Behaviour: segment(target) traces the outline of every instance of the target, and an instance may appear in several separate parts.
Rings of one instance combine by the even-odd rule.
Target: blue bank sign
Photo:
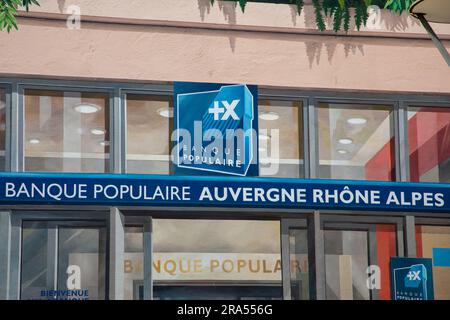
[[[80,205],[131,206],[204,206],[244,208],[328,209],[347,210],[366,210],[436,212],[450,213],[450,184],[383,182],[315,180],[299,179],[187,176],[108,174],[17,173],[0,173],[0,205],[23,204]]]
[[[257,87],[245,85],[227,85],[203,83],[181,82],[174,82],[174,92],[175,110],[174,114],[176,139],[177,145],[175,157],[175,163],[177,167],[177,173],[188,174],[223,174],[241,176],[252,176],[258,174],[257,160],[258,156],[257,151]]]
[[[434,298],[432,267],[432,259],[426,258],[408,258],[392,257],[390,262],[391,264],[391,295],[394,300],[433,300]]]

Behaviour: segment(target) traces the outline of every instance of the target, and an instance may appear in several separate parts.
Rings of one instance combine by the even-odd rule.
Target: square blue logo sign
[[[174,87],[174,132],[176,145],[174,149],[174,160],[177,174],[207,174],[245,176],[253,176],[258,175],[258,138],[257,131],[258,127],[257,118],[257,87],[243,84],[237,84],[233,85],[185,82],[175,82]]]
[[[426,258],[413,258],[391,257],[391,294],[393,300],[433,300],[434,296],[432,270],[432,259]]]

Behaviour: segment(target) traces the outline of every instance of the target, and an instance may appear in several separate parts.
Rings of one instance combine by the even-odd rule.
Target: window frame
[[[427,102],[409,101],[402,101],[401,104],[404,113],[403,116],[403,120],[405,120],[400,122],[401,126],[402,124],[401,130],[403,131],[404,147],[401,153],[404,159],[402,159],[403,163],[403,167],[405,179],[401,181],[411,182],[410,173],[410,163],[408,131],[409,127],[408,118],[408,112],[410,108],[426,107],[427,108],[448,108],[450,113],[450,98],[448,102],[435,101],[431,103]],[[422,181],[418,181],[414,183],[422,183]],[[441,183],[440,181],[435,183]]]
[[[115,160],[113,155],[116,153],[115,150],[117,142],[116,140],[115,133],[116,132],[114,122],[116,116],[114,111],[115,107],[114,103],[115,101],[112,90],[87,86],[67,86],[63,85],[59,86],[32,84],[22,84],[18,86],[19,102],[16,111],[12,107],[12,111],[14,115],[18,120],[16,132],[17,132],[19,138],[17,142],[17,146],[18,156],[16,166],[18,172],[27,172],[25,169],[25,128],[26,124],[25,113],[25,91],[28,90],[46,91],[67,92],[94,93],[102,93],[108,95],[108,117],[104,120],[108,122],[107,128],[110,134],[110,139],[109,158],[107,161],[107,165],[108,171],[103,173],[113,173]]]
[[[128,139],[127,135],[128,129],[128,121],[127,116],[128,112],[127,103],[127,94],[130,94],[146,96],[166,96],[170,97],[173,93],[173,91],[168,91],[163,89],[159,89],[155,88],[155,90],[147,90],[131,89],[121,90],[120,97],[121,102],[122,106],[121,111],[121,117],[122,119],[121,124],[121,128],[122,132],[121,138],[123,142],[120,148],[122,152],[121,153],[120,158],[123,165],[120,172],[123,173],[128,173],[127,147]],[[169,153],[172,148],[173,142],[169,141],[169,149]],[[170,130],[171,126],[169,121],[169,140],[171,135]],[[171,155],[169,155],[169,159]],[[173,108],[173,101],[172,106]],[[169,104],[170,107],[170,101]]]

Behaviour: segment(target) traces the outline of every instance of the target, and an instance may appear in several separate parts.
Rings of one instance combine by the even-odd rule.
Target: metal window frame
[[[319,104],[323,103],[339,105],[341,104],[347,107],[353,105],[376,105],[392,107],[392,117],[390,117],[392,133],[394,139],[395,153],[395,181],[401,181],[400,168],[400,151],[398,147],[399,145],[399,124],[398,126],[399,119],[398,102],[396,101],[377,99],[363,99],[355,101],[355,99],[341,98],[333,98],[314,98],[312,105],[314,109],[312,113],[313,121],[315,129],[310,133],[315,135],[315,139],[312,141],[315,145],[316,149],[314,153],[315,160],[312,164],[315,166],[316,178],[320,178],[320,164],[319,147],[318,116]]]
[[[7,299],[19,300],[21,295],[21,284],[22,252],[23,239],[22,234],[23,222],[28,221],[48,222],[50,227],[54,231],[49,231],[50,239],[53,246],[49,246],[48,253],[57,251],[57,230],[60,226],[71,227],[80,227],[84,226],[89,227],[104,227],[107,233],[110,228],[105,212],[81,211],[40,211],[39,209],[31,211],[16,211],[11,214],[11,222],[10,255],[9,268],[10,272],[8,296]],[[109,285],[109,253],[110,241],[108,233],[106,240],[105,263],[105,298],[108,299]],[[49,266],[54,266],[47,271],[53,280],[56,278],[57,254],[52,254],[47,257]]]
[[[132,94],[146,96],[169,96],[173,94],[173,89],[168,89],[164,90],[164,88],[158,88],[145,90],[136,88],[136,89],[129,88],[127,89],[120,89],[120,99],[122,104],[121,113],[122,120],[121,123],[121,129],[123,133],[121,135],[122,141],[122,145],[120,158],[123,163],[122,173],[127,173],[128,171],[127,148],[128,140],[128,124],[127,119],[128,115],[127,100],[127,94]],[[171,149],[169,144],[169,150]]]
[[[399,216],[389,216],[367,215],[367,212],[360,212],[354,211],[353,214],[359,214],[357,215],[347,215],[332,213],[322,213],[321,218],[321,228],[323,231],[328,230],[339,230],[343,231],[362,230],[368,232],[368,265],[377,264],[377,249],[376,232],[375,228],[377,224],[383,224],[394,225],[396,229],[396,246],[397,256],[405,256],[404,239],[404,235],[405,221],[403,217]],[[378,299],[380,294],[378,289],[369,290],[370,295],[370,299]]]
[[[86,85],[80,85],[60,83],[59,85],[52,83],[47,84],[39,82],[38,83],[25,81],[27,82],[15,82],[13,85],[13,95],[15,87],[17,91],[17,101],[16,108],[12,107],[11,137],[15,137],[11,142],[11,168],[16,169],[11,171],[25,172],[25,149],[24,145],[25,129],[25,90],[32,90],[55,91],[61,92],[102,93],[108,95],[108,114],[107,118],[110,142],[109,158],[107,162],[107,172],[119,173],[116,167],[120,167],[120,159],[115,156],[120,153],[120,135],[115,134],[121,130],[117,126],[120,120],[120,101],[117,100],[114,88],[93,87]],[[16,150],[16,156],[14,156],[14,150]]]
[[[290,97],[286,97],[269,94],[264,92],[264,90],[260,90],[258,97],[258,100],[285,101],[296,103],[300,103],[298,110],[299,118],[301,117],[302,120],[300,124],[300,119],[298,119],[298,128],[303,129],[298,133],[302,135],[301,136],[298,142],[299,148],[303,149],[303,154],[299,155],[303,160],[303,164],[302,168],[299,173],[299,179],[305,179],[310,176],[309,147],[308,136],[309,138],[309,129],[308,104],[308,97],[304,95],[305,96],[299,96],[294,98]],[[284,108],[279,106],[274,105],[270,107],[279,108]]]

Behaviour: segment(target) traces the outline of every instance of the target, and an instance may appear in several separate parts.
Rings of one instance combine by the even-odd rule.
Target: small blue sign
[[[174,82],[174,90],[175,110],[174,114],[176,139],[175,160],[177,174],[193,174],[192,170],[206,174],[246,176],[253,176],[258,175],[257,128],[257,87],[245,85],[231,85],[182,82]]]
[[[433,280],[432,271],[432,259],[426,258],[409,258],[391,257],[391,289],[392,293],[391,295],[393,300],[434,300]]]
[[[450,267],[450,248],[434,248],[432,249],[433,261],[433,265],[439,267]]]

